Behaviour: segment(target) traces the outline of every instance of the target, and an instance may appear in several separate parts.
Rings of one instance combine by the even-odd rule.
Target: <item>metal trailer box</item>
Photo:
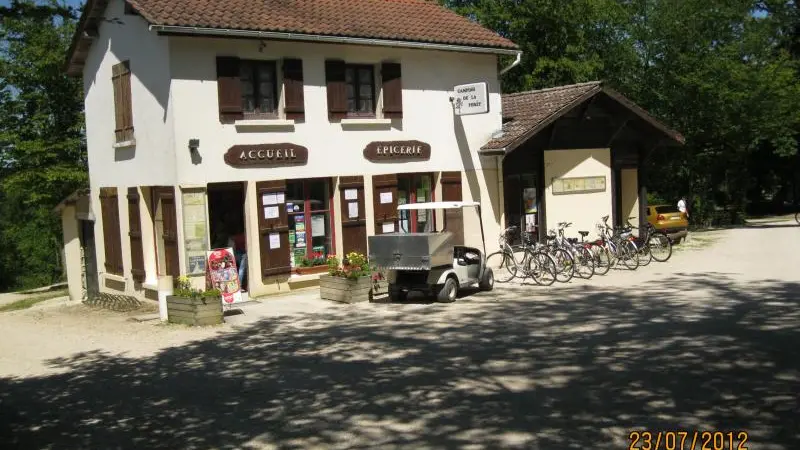
[[[371,264],[382,270],[430,270],[435,267],[448,266],[452,267],[453,261],[455,239],[452,232],[433,232],[431,233],[413,233],[409,234],[399,233],[384,234],[368,237],[369,251],[368,257]]]

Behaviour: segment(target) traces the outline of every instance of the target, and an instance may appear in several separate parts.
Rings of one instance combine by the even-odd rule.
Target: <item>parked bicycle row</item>
[[[568,222],[559,222],[557,230],[550,230],[546,238],[546,242],[539,242],[531,238],[530,233],[521,232],[521,244],[511,245],[512,239],[519,231],[519,227],[513,226],[504,230],[499,239],[500,250],[487,256],[487,266],[493,269],[495,281],[502,283],[509,282],[516,278],[524,279],[530,278],[540,285],[549,286],[556,282],[568,282],[574,277],[588,279],[595,275],[603,275],[616,266],[623,266],[629,270],[635,270],[639,267],[649,265],[651,261],[666,262],[672,256],[672,242],[664,232],[656,230],[649,222],[643,232],[637,236],[632,232],[639,228],[630,224],[629,219],[626,226],[612,227],[608,225],[609,216],[605,216],[597,224],[598,240],[586,241],[589,231],[577,231],[581,239],[565,237],[565,232],[572,224]]]

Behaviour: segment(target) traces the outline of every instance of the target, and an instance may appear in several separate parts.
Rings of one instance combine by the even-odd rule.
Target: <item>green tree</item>
[[[64,59],[75,25],[77,11],[68,5],[54,1],[40,2],[21,0],[0,8],[0,165],[0,275],[0,290],[28,287],[50,283],[60,278],[59,256],[61,245],[61,222],[51,211],[64,198],[76,188],[88,186],[86,152],[83,136],[82,93],[79,80],[67,77],[62,70]]]

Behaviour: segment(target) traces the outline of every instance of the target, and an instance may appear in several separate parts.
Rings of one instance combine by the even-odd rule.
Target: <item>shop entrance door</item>
[[[433,178],[432,174],[398,174],[397,201],[398,206],[407,203],[421,203],[434,201],[433,194]],[[427,215],[429,213],[424,210],[404,210],[399,212],[399,219],[398,227],[400,232],[409,233],[431,231],[435,229],[435,218]]]
[[[238,182],[232,183],[210,183],[207,188],[209,219],[210,245],[211,249],[232,247],[236,260],[242,290],[246,291],[248,286],[247,273],[248,260],[244,213],[245,203],[245,184]]]
[[[539,239],[539,212],[538,210],[540,193],[537,190],[536,177],[532,174],[518,174],[514,175],[507,175],[504,181],[506,221],[506,227],[514,226],[518,226],[521,231],[529,233],[529,236],[534,240]],[[515,245],[520,242],[520,235],[512,236]]]

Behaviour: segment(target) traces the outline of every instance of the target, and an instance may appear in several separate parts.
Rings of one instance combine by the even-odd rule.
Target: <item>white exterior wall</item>
[[[613,194],[611,183],[611,164],[610,149],[597,149],[583,150],[571,149],[569,150],[548,150],[544,152],[545,178],[546,231],[551,229],[557,230],[559,222],[572,222],[571,226],[565,230],[565,236],[570,237],[579,237],[578,231],[589,231],[589,238],[597,236],[596,223],[601,222],[601,217],[607,215],[611,216]],[[594,192],[590,193],[554,195],[552,187],[553,179],[568,177],[587,177],[590,176],[606,176],[606,190],[602,192]]]
[[[621,169],[621,218],[624,223],[631,216],[630,223],[638,227],[639,225],[639,206],[637,169],[633,168],[629,169]]]

